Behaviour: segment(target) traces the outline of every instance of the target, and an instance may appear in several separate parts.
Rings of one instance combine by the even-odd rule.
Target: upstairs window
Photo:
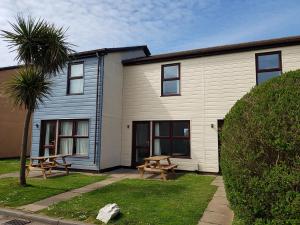
[[[161,96],[176,96],[180,95],[180,64],[178,63],[174,64],[172,64],[162,65],[161,72]]]
[[[276,51],[278,52],[274,52],[260,53],[256,54],[256,62],[257,84],[259,84],[268,80],[274,77],[280,76],[282,72],[281,53],[280,51]]]
[[[73,63],[69,64],[68,71],[68,77],[67,90],[67,94],[70,95],[83,94],[84,73],[84,69],[83,62],[75,62],[77,63]]]
[[[153,155],[168,155],[174,157],[185,158],[190,157],[190,121],[153,121]]]

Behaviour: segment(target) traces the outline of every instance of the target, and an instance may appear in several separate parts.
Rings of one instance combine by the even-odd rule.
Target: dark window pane
[[[164,71],[163,76],[164,74],[164,79],[173,78],[178,78],[179,76],[179,67],[178,65],[175,65],[171,66],[167,66],[163,67]]]
[[[257,83],[259,84],[266,81],[270,79],[281,75],[281,71],[275,71],[271,72],[267,72],[259,73],[257,75]]]
[[[264,55],[258,56],[258,69],[261,70],[266,69],[279,68],[279,54],[274,54],[270,55]]]
[[[139,123],[141,124],[136,124],[136,146],[141,147],[147,147],[149,144],[149,128],[148,124],[144,123]]]
[[[181,122],[173,122],[173,136],[179,136],[188,137],[189,135],[189,123],[187,122],[183,122],[179,121]]]
[[[155,131],[155,136],[168,136],[166,137],[170,136],[170,123],[168,122],[156,122],[154,126],[156,127],[154,127]]]
[[[185,139],[174,139],[173,142],[173,154],[171,155],[176,156],[187,156],[189,155],[190,141]]]
[[[145,158],[149,157],[149,153],[150,153],[148,148],[136,148],[136,162],[138,163],[142,163],[144,162],[144,158]]]
[[[163,95],[179,94],[179,80],[174,80],[170,81],[164,81],[163,84]]]
[[[154,142],[154,155],[170,155],[171,151],[170,152],[171,147],[170,140],[166,139],[155,139]]]

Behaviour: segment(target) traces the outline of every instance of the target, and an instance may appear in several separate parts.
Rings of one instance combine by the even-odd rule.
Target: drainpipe
[[[96,114],[95,129],[95,133],[94,154],[94,164],[98,167],[98,171],[100,171],[100,167],[101,147],[101,141],[102,121],[103,100],[103,91],[104,71],[104,55],[106,55],[106,53],[101,53],[97,52],[96,55],[98,59],[97,72],[97,83],[96,104]]]

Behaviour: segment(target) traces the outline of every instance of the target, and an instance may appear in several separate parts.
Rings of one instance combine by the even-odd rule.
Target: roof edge
[[[125,66],[145,64],[160,62],[166,61],[170,61],[208,56],[225,54],[241,52],[255,50],[271,48],[289,46],[296,45],[300,45],[300,36],[291,36],[287,37],[273,39],[261,40],[257,41],[240,43],[204,48],[169,53],[154,55],[147,57],[142,57],[131,59],[123,60],[122,62]]]
[[[139,50],[139,49],[143,50],[145,54],[147,57],[151,55],[150,51],[147,46],[148,45],[142,45],[140,46],[133,46],[125,47],[107,48],[97,49],[93,50],[78,52],[72,54],[69,56],[76,58],[80,58],[93,57],[100,53],[103,54],[105,54],[117,52],[122,52],[126,51]]]
[[[16,65],[12,66],[0,67],[0,71],[9,70],[17,69],[21,67],[23,65]]]

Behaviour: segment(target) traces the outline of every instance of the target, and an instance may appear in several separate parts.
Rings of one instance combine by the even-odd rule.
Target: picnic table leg
[[[161,172],[161,180],[162,178],[165,182],[167,179],[166,178],[166,174],[163,172]]]
[[[140,168],[138,169],[140,174],[140,178],[142,178],[143,180],[144,176],[144,169]]]
[[[170,166],[171,164],[170,158],[167,158],[167,161]]]
[[[42,169],[43,178],[46,179],[47,177],[45,169]]]
[[[29,166],[26,167],[26,172],[25,176],[28,177],[30,170]]]
[[[69,175],[69,168],[66,166],[65,165],[66,175]]]
[[[171,170],[173,174],[177,174],[175,172],[175,169],[173,167]]]
[[[65,158],[66,157],[62,157],[63,164],[66,166],[64,166],[66,171],[66,175],[69,175],[69,168],[65,165],[67,165]]]

